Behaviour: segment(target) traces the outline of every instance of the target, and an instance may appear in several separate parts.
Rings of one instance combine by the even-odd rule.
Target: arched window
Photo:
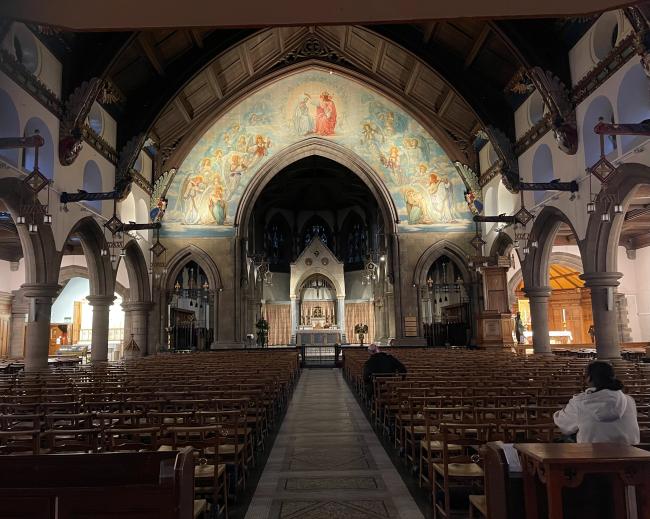
[[[534,182],[540,182],[544,183],[552,181],[554,178],[552,153],[547,145],[543,144],[536,150],[533,160],[532,178]],[[541,202],[546,198],[547,194],[545,191],[535,191],[533,194],[534,201],[536,204]]]
[[[201,267],[194,261],[190,261],[179,271],[173,286],[168,294],[168,311],[169,325],[167,329],[169,336],[169,342],[171,350],[209,350],[215,339],[214,326],[214,318],[215,292],[214,287],[210,287],[207,275]]]
[[[273,216],[268,223],[264,231],[264,247],[265,255],[271,267],[275,270],[288,270],[290,262],[292,258],[292,239],[290,227],[283,215],[279,213]]]
[[[367,257],[369,245],[369,235],[367,226],[359,214],[355,211],[350,211],[344,221],[341,231],[340,257],[348,267],[356,266],[361,268]]]
[[[39,53],[38,44],[33,34],[23,24],[14,24],[12,44],[14,56],[19,63],[23,65],[28,72],[37,75],[39,71],[40,60]]]
[[[83,184],[83,190],[91,193],[94,192],[102,192],[102,182],[101,173],[98,166],[94,161],[90,160],[84,165]],[[99,201],[89,201],[83,202],[86,206],[100,213],[102,209],[102,202],[98,200]]]
[[[322,242],[332,250],[334,250],[334,244],[332,238],[332,234],[329,226],[320,216],[312,216],[306,223],[303,228],[301,244],[303,249],[309,245],[314,237],[318,236]]]
[[[592,32],[592,49],[594,61],[597,62],[606,58],[613,49],[618,41],[619,31],[619,26],[618,16],[616,11],[611,11],[603,14],[594,25]]]
[[[52,180],[54,172],[54,144],[51,135],[47,126],[40,118],[34,117],[28,121],[23,132],[25,136],[29,136],[34,135],[37,131],[44,140],[44,145],[39,148],[39,171],[47,178]],[[23,168],[31,172],[34,168],[35,156],[35,152],[33,148],[25,148],[23,156]]]
[[[0,89],[0,137],[20,137],[20,124],[17,110],[9,94],[4,90]],[[0,157],[18,167],[19,161],[19,150],[14,148],[0,150]]]
[[[645,74],[643,68],[640,64],[636,64],[625,73],[619,89],[617,104],[619,121],[622,123],[639,123],[645,121],[650,120],[650,96],[648,92],[650,85],[650,81]],[[647,138],[643,136],[621,136],[622,153],[628,152]]]

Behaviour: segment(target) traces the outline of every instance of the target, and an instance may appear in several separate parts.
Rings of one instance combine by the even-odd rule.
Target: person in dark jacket
[[[366,389],[366,394],[368,398],[372,398],[374,389],[373,386],[373,375],[378,374],[404,374],[408,371],[398,359],[391,355],[380,351],[378,346],[372,342],[368,348],[371,357],[365,362],[363,370],[363,376]]]

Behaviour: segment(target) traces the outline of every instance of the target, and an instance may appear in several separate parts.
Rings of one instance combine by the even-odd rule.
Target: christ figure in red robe
[[[316,117],[315,132],[317,135],[326,136],[333,135],[335,129],[337,117],[336,107],[330,95],[327,91],[323,91],[320,96],[320,103],[316,110]]]

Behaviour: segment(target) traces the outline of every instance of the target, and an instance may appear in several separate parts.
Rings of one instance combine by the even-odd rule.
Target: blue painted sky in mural
[[[318,137],[331,140],[351,150],[377,172],[393,198],[400,220],[399,230],[405,232],[448,231],[468,231],[472,217],[464,198],[465,187],[456,169],[439,145],[418,122],[385,97],[349,78],[317,69],[311,69],[293,74],[264,87],[243,100],[217,120],[200,139],[186,157],[174,178],[167,194],[169,203],[162,229],[162,235],[192,237],[229,236],[233,234],[233,220],[241,197],[249,183],[265,162],[288,146],[307,138]]]

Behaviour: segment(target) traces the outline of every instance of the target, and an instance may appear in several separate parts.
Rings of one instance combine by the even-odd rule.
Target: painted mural
[[[169,236],[228,236],[233,234],[233,221],[242,193],[266,161],[286,147],[302,139],[313,137],[329,139],[353,151],[375,170],[384,181],[394,201],[400,220],[400,231],[466,231],[471,224],[472,215],[465,197],[466,188],[458,172],[442,149],[418,122],[380,94],[348,78],[315,69],[294,74],[264,87],[238,104],[219,119],[201,138],[187,156],[175,175],[167,192],[168,205],[161,234]]]

